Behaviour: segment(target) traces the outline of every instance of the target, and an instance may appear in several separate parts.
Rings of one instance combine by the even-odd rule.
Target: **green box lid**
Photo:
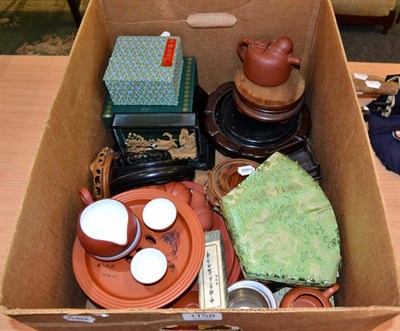
[[[178,103],[176,106],[172,105],[114,105],[109,94],[107,97],[105,106],[102,117],[106,127],[111,127],[113,119],[115,114],[147,113],[168,113],[191,112],[193,111],[193,101],[195,88],[198,84],[197,67],[195,57],[183,57],[183,68],[180,82]]]

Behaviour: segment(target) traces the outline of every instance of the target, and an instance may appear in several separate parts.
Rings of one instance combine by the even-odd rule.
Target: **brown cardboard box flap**
[[[142,309],[130,310],[80,310],[74,309],[31,310],[15,311],[17,320],[39,330],[53,331],[64,330],[81,330],[86,328],[102,330],[134,330],[141,331],[154,330],[174,326],[186,327],[190,325],[195,326],[217,326],[222,325],[239,327],[245,330],[258,330],[262,329],[275,330],[319,330],[334,331],[341,330],[345,331],[370,330],[386,320],[394,317],[399,313],[399,309],[391,307],[362,307],[356,308],[300,309],[291,309],[271,310],[265,309],[249,310],[244,314],[238,313],[238,310],[213,310],[206,313],[202,310],[148,310]]]

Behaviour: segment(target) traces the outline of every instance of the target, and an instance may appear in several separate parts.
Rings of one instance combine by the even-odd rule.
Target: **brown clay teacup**
[[[339,284],[336,284],[323,291],[314,288],[304,287],[298,287],[291,290],[284,296],[280,304],[280,308],[302,308],[300,307],[309,308],[316,308],[331,307],[332,305],[329,299],[332,295],[340,289]]]
[[[82,199],[87,207],[81,212],[77,222],[77,236],[83,248],[94,257],[103,261],[111,261],[119,259],[127,255],[135,248],[139,241],[141,233],[139,221],[131,209],[126,207],[123,203],[114,199],[104,199],[94,202],[89,191],[85,188],[81,188],[80,193]]]

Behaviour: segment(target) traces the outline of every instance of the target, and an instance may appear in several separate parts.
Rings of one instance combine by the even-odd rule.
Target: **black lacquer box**
[[[112,130],[114,138],[116,142],[118,151],[122,154],[129,152],[141,152],[151,149],[168,151],[174,159],[181,159],[188,160],[188,163],[196,169],[211,169],[215,164],[215,147],[205,139],[200,131],[198,113],[193,111],[192,113],[146,113],[124,114],[115,114],[112,124]]]

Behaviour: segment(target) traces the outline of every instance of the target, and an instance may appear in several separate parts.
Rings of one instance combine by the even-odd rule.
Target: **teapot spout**
[[[289,64],[299,66],[301,63],[301,58],[300,58],[296,56],[290,55],[288,59]]]
[[[334,284],[334,285],[330,287],[323,291],[323,295],[327,298],[329,298],[340,289],[340,285],[337,283]]]

